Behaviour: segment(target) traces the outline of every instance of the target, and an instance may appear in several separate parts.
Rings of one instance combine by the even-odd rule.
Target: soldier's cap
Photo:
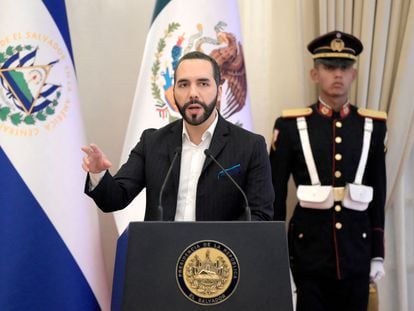
[[[344,63],[355,62],[356,58],[363,50],[363,46],[360,40],[354,36],[350,34],[335,30],[331,32],[327,33],[316,38],[309,43],[307,47],[312,56],[313,59],[324,63],[339,62],[344,61]]]

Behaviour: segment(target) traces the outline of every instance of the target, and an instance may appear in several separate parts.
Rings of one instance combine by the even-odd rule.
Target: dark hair
[[[221,79],[220,68],[216,61],[211,57],[208,55],[198,51],[192,51],[182,56],[178,62],[176,68],[174,72],[174,85],[176,81],[176,72],[181,63],[185,60],[194,59],[198,59],[205,60],[211,63],[213,71],[213,73],[214,79],[218,87],[221,83]]]

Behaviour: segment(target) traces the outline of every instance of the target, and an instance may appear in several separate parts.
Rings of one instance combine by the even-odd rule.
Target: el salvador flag
[[[64,0],[27,1],[23,0],[2,0],[0,26],[0,268],[0,310],[109,310],[110,296],[105,272],[99,232],[98,211],[83,194],[83,188],[85,176],[81,168],[82,155],[80,148],[85,142],[84,133],[77,94],[77,86]]]

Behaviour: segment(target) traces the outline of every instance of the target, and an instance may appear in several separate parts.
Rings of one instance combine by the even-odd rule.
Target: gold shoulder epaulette
[[[374,119],[385,120],[387,119],[387,113],[383,111],[372,110],[370,109],[359,108],[358,110],[358,114],[364,117],[369,117]]]
[[[311,114],[312,113],[312,109],[308,107],[309,108],[307,108],[287,109],[282,111],[282,117],[285,118],[292,118],[296,117],[307,116]]]

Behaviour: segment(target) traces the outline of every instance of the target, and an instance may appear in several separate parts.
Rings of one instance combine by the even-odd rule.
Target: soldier
[[[353,66],[363,47],[359,39],[349,34],[334,30],[315,39],[307,46],[314,60],[314,66],[309,74],[318,87],[319,97],[318,102],[306,108],[283,111],[282,116],[276,120],[270,156],[275,196],[275,220],[286,220],[287,181],[292,173],[297,189],[298,201],[289,224],[288,233],[291,268],[297,290],[297,310],[348,310],[367,310],[370,281],[375,282],[385,274],[383,265],[384,251],[384,207],[386,192],[385,150],[386,124],[386,113],[359,108],[349,103],[348,92],[356,76],[356,70]]]

